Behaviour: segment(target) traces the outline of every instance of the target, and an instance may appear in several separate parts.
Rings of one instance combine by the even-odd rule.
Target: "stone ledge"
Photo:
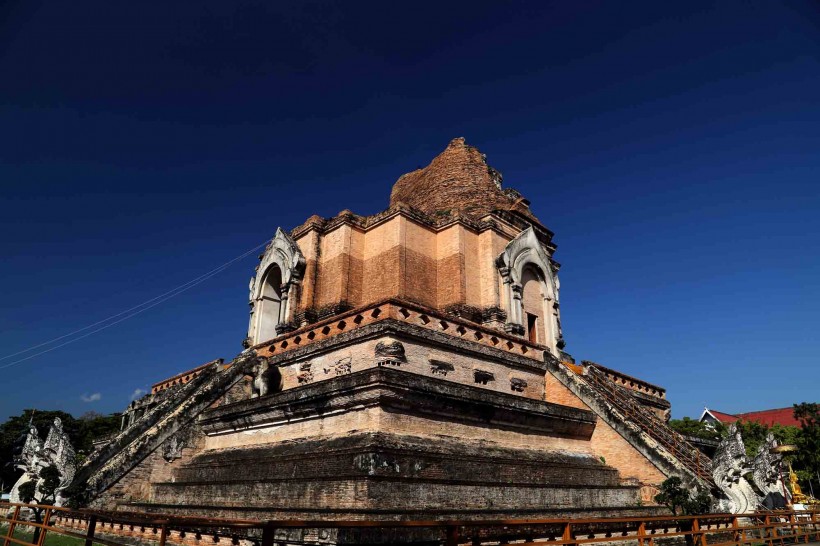
[[[443,343],[465,348],[483,347],[504,358],[538,363],[542,363],[546,355],[551,355],[545,346],[533,344],[521,337],[513,335],[460,318],[445,315],[440,311],[412,302],[394,298],[388,298],[303,327],[252,347],[261,358],[296,353],[309,347],[322,348],[324,342],[339,336],[346,336],[351,333],[382,322],[399,323],[414,327],[416,332],[426,332]]]
[[[269,507],[244,506],[240,507],[227,507],[223,505],[201,504],[181,505],[157,502],[128,502],[120,506],[151,513],[199,516],[205,511],[215,517],[245,517],[253,519],[307,519],[316,518],[320,519],[379,520],[396,521],[418,519],[433,520],[474,518],[477,525],[483,520],[531,518],[603,518],[644,517],[648,514],[655,516],[669,516],[669,510],[664,507],[627,505],[589,508],[585,507],[568,508],[564,507],[521,508],[514,510],[492,509],[488,510],[419,508],[410,507],[401,510],[389,509],[339,509],[324,507],[317,507],[309,511],[299,508],[278,508],[274,511]]]
[[[385,433],[361,433],[327,439],[292,440],[270,445],[223,449],[202,453],[174,473],[173,481],[162,483],[172,487],[183,487],[187,484],[194,485],[256,481],[268,483],[291,480],[317,480],[357,478],[422,481],[426,483],[502,483],[506,485],[570,487],[620,487],[617,471],[589,454],[572,455],[531,449],[498,447],[491,442],[447,437],[423,438]]]
[[[502,428],[570,438],[590,439],[597,419],[592,412],[440,380],[394,369],[374,368],[261,397],[207,410],[199,419],[204,431],[208,435],[222,434],[304,419],[318,418],[329,413],[347,410],[353,407],[380,407],[388,411],[429,416],[433,418],[492,425]]]
[[[259,356],[267,358],[269,363],[274,365],[283,364],[311,355],[321,354],[353,343],[386,335],[395,336],[400,339],[420,340],[450,351],[455,349],[463,354],[474,355],[507,365],[508,367],[545,372],[548,367],[542,358],[532,358],[513,353],[475,341],[460,338],[425,327],[394,319],[387,318],[299,347],[289,349],[283,353],[278,352],[271,355],[261,348],[258,352]]]

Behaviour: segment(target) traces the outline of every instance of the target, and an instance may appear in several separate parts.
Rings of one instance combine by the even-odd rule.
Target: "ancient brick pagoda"
[[[709,486],[704,459],[665,426],[670,407],[663,388],[592,363],[576,364],[565,352],[560,323],[558,268],[552,234],[533,214],[526,199],[507,187],[478,150],[457,138],[426,167],[401,176],[393,187],[389,209],[369,217],[344,211],[330,220],[314,216],[290,232],[279,228],[263,256],[250,285],[251,317],[244,351],[230,362],[214,361],[156,384],[150,394],[129,406],[122,433],[79,468],[75,483],[86,488],[90,505],[103,508],[249,518],[364,519],[504,518],[625,515],[647,510],[655,486],[671,474]]]

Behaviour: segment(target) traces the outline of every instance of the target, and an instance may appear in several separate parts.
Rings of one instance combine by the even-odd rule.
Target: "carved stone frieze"
[[[185,447],[177,435],[173,435],[164,445],[162,455],[164,460],[169,463],[173,462],[173,461],[182,457],[182,450]]]
[[[483,309],[481,314],[482,324],[496,328],[503,328],[504,325],[507,319],[507,313],[500,307],[493,306]]]
[[[324,367],[323,370],[326,375],[331,375],[338,376],[343,375],[350,374],[352,369],[352,361],[351,357],[345,357],[334,362],[332,365]]]
[[[300,385],[309,383],[313,381],[314,377],[312,369],[312,363],[308,362],[300,364],[299,368],[299,372],[297,375],[297,380]]]

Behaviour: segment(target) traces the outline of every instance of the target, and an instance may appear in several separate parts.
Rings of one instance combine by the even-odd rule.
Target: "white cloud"
[[[148,391],[140,388],[136,388],[133,392],[130,397],[131,402],[132,401],[136,400],[144,395],[148,393]]]
[[[84,394],[80,397],[83,402],[89,403],[98,401],[102,398],[100,393],[94,393],[90,395]]]

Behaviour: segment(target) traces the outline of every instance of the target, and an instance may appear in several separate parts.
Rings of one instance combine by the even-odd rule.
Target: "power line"
[[[63,335],[0,358],[0,361],[20,355],[70,337],[100,325],[105,325],[84,334],[34,354],[1,366],[0,369],[4,369],[78,341],[124,321],[152,308],[188,290],[223,271],[236,262],[244,258],[267,244],[265,241],[231,260],[193,279],[166,292],[137,305],[84,327]],[[118,317],[122,317],[117,320],[109,322]]]

